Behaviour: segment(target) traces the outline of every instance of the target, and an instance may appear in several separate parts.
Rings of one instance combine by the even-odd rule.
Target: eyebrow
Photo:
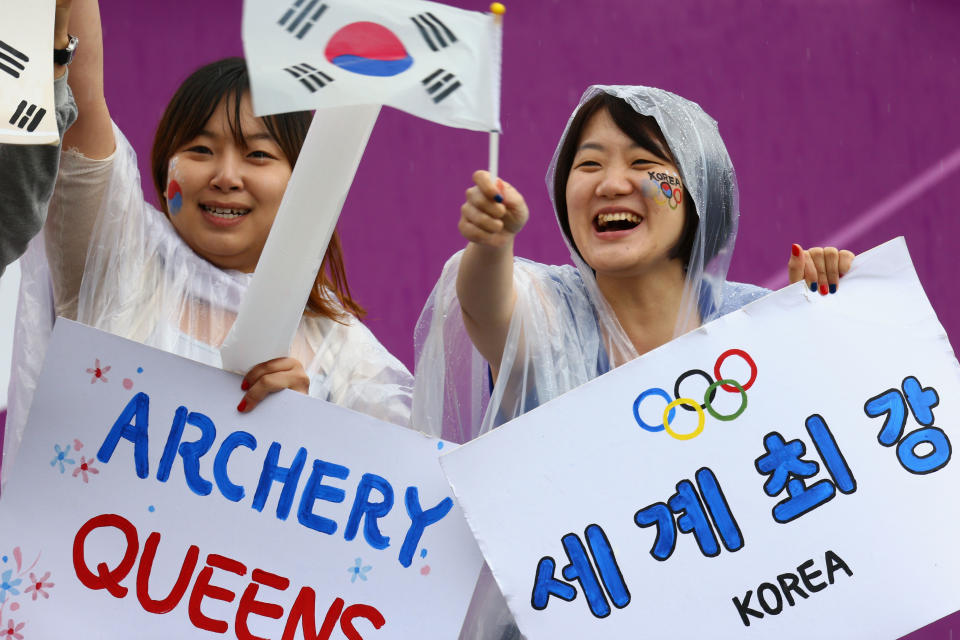
[[[266,132],[262,132],[249,135],[245,135],[244,138],[247,140],[265,140],[274,141],[273,136]]]
[[[640,149],[648,152],[662,159],[669,159],[659,150],[654,150],[639,144],[637,142],[633,141],[629,149]],[[605,148],[602,144],[593,142],[587,142],[580,145],[575,151],[578,152],[585,150],[605,151]]]
[[[265,131],[255,133],[243,136],[245,141],[252,141],[265,140],[275,142],[274,137]],[[203,136],[214,139],[218,139],[219,135],[203,128],[197,135],[197,137]]]

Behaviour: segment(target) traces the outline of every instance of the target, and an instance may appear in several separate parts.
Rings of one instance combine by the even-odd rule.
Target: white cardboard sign
[[[484,555],[524,634],[531,640],[560,638],[897,638],[960,608],[960,550],[958,546],[960,463],[951,459],[951,446],[960,446],[960,366],[921,287],[901,238],[859,256],[835,295],[821,296],[796,283],[676,340],[440,458]],[[708,385],[721,378],[740,384],[723,383],[709,402]]]
[[[349,640],[456,637],[480,570],[481,557],[436,461],[447,443],[287,390],[271,396],[248,415],[234,409],[242,393],[236,376],[61,319],[56,325],[20,452],[0,504],[0,630],[13,629],[26,638],[62,638],[67,627],[100,638],[245,638]]]

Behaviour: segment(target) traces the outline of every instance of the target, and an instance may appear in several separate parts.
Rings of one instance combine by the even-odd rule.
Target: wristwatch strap
[[[53,49],[53,60],[55,65],[69,65],[75,55],[78,43],[78,37],[68,34],[69,40],[66,49]]]

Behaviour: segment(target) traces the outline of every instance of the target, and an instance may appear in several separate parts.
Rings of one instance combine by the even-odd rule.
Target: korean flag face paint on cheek
[[[168,183],[166,193],[166,198],[170,215],[175,217],[180,211],[183,204],[183,200],[181,187],[176,179],[179,175],[176,169],[178,157],[173,157],[170,161],[168,172]]]

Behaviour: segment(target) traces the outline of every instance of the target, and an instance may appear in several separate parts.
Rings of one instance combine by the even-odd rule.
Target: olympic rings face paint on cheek
[[[758,370],[756,363],[746,351],[739,349],[729,349],[720,355],[714,365],[715,380],[705,371],[698,369],[691,369],[678,376],[674,386],[674,397],[661,388],[648,389],[638,395],[633,404],[633,415],[638,425],[650,432],[666,431],[671,437],[681,440],[688,440],[694,438],[702,432],[705,426],[705,411],[717,420],[727,422],[735,420],[746,410],[748,402],[746,392],[756,381]],[[749,367],[751,373],[749,379],[744,385],[731,378],[722,378],[720,370],[725,361],[732,356],[739,356]],[[657,396],[667,401],[661,424],[648,424],[640,417],[640,405],[651,396]],[[704,378],[708,384],[701,404],[690,398],[680,397],[680,386],[690,376],[698,376]],[[718,412],[712,406],[718,388],[731,393],[739,393],[741,398],[740,406],[735,412],[725,415]],[[697,413],[698,425],[695,430],[687,434],[679,433],[670,428],[674,420],[677,406]]]

